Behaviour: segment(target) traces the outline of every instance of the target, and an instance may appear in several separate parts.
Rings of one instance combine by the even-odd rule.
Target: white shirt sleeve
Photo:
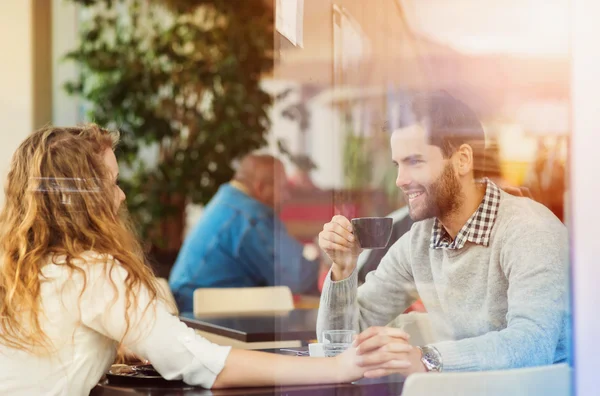
[[[125,297],[127,271],[117,261],[109,260],[109,265],[91,264],[86,267],[87,284],[80,300],[82,324],[111,339],[117,341],[123,340],[124,345],[138,355],[150,360],[157,371],[166,379],[180,379],[188,384],[211,388],[224,366],[231,348],[217,345],[196,334],[194,330],[189,328],[176,317],[170,314],[162,302],[155,301],[148,306],[150,300],[148,291],[145,287],[136,291],[137,305],[128,304]],[[125,311],[129,312],[130,325],[128,330],[125,318]]]

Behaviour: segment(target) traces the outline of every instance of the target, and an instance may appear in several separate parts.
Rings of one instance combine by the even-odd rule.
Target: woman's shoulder
[[[88,264],[104,263],[109,262],[115,260],[113,256],[109,254],[96,251],[92,250],[88,250],[78,254],[79,255],[52,254],[48,256],[48,263],[53,264],[60,265],[69,263],[76,265],[80,265],[82,266]]]
[[[82,253],[76,256],[70,257],[66,255],[49,255],[47,262],[41,269],[41,275],[46,278],[58,278],[67,277],[76,279],[85,277],[86,281],[91,280],[99,280],[109,278],[120,277],[120,275],[126,275],[126,271],[112,255],[89,250]]]

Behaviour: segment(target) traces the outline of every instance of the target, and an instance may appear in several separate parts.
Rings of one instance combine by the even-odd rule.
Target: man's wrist
[[[331,276],[332,280],[335,281],[340,281],[344,280],[348,278],[353,274],[354,270],[354,268],[339,268],[335,263],[332,265]]]

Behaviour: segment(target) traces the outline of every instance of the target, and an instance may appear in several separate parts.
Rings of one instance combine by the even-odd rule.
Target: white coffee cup
[[[322,343],[312,343],[308,345],[309,349],[309,353],[310,357],[325,357],[325,355]]]

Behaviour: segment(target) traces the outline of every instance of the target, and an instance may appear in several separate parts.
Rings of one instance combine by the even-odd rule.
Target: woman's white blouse
[[[118,342],[126,332],[125,311],[129,312],[131,325],[124,341],[125,346],[139,356],[148,359],[162,376],[168,379],[181,379],[189,384],[210,388],[223,368],[230,349],[210,342],[198,335],[170,313],[162,302],[154,302],[145,310],[150,298],[146,289],[137,290],[138,307],[129,306],[125,298],[125,280],[128,274],[124,268],[110,257],[88,252],[76,266],[82,270],[71,272],[64,263],[64,259],[56,258],[42,269],[41,282],[41,308],[40,323],[55,349],[51,354],[37,355],[9,348],[0,344],[0,395],[66,395],[87,395],[114,361]]]

